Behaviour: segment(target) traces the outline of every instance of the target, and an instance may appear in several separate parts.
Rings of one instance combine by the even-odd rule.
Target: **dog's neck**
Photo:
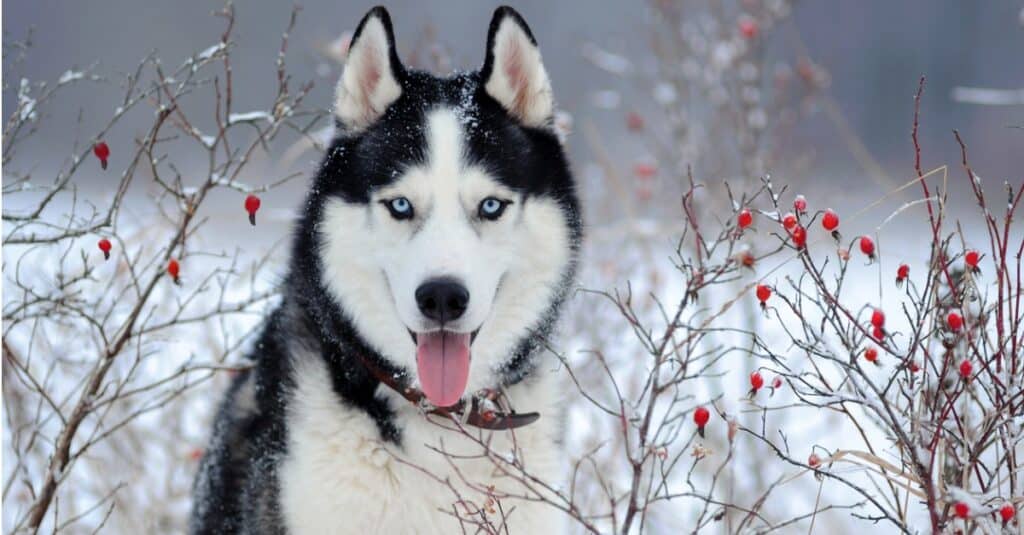
[[[404,383],[402,374],[389,373],[372,360],[359,355],[360,360],[365,368],[381,383],[393,390],[412,404],[422,408],[425,413],[449,417],[473,427],[490,430],[502,430],[513,429],[528,425],[540,418],[539,412],[518,413],[510,407],[500,390],[490,389],[471,396],[468,402],[463,398],[455,405],[447,407],[432,406],[422,392]],[[509,409],[504,410],[503,405]]]

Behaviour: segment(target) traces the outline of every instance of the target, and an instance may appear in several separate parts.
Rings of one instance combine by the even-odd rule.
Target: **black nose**
[[[442,323],[457,319],[462,316],[467,307],[470,296],[468,290],[460,283],[450,278],[438,278],[429,280],[417,288],[415,295],[418,306],[424,316]]]

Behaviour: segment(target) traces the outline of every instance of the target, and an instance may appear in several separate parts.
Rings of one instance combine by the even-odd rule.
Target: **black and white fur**
[[[440,78],[405,68],[399,60],[389,14],[379,6],[365,15],[354,35],[334,102],[338,133],[314,179],[294,238],[282,302],[271,315],[250,356],[256,366],[234,379],[214,425],[213,436],[196,480],[192,533],[454,533],[462,530],[451,513],[456,495],[433,477],[447,478],[467,500],[482,506],[485,498],[461,480],[518,494],[526,492],[511,479],[497,476],[492,461],[475,458],[481,449],[439,416],[427,415],[374,378],[363,363],[364,358],[417,386],[416,345],[409,335],[438,328],[418,310],[414,292],[429,278],[448,277],[464,285],[470,296],[464,315],[441,328],[474,333],[466,395],[485,388],[504,388],[515,410],[541,412],[538,422],[512,431],[470,430],[486,439],[494,452],[512,452],[512,437],[530,471],[559,482],[562,472],[556,364],[543,348],[574,275],[581,231],[574,181],[552,123],[554,107],[550,85],[535,39],[519,14],[507,6],[496,10],[488,32],[485,63],[480,71]],[[502,504],[512,533],[549,533],[560,524],[556,509],[533,501],[511,500]],[[505,211],[496,221],[480,217],[480,204],[487,198],[501,199]],[[400,196],[412,203],[415,216],[396,220],[387,202]],[[450,451],[461,476],[434,449]]]

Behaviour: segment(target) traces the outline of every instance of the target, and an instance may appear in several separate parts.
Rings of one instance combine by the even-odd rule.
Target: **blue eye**
[[[503,201],[493,197],[487,197],[479,204],[478,213],[481,218],[492,220],[496,220],[500,218],[508,204],[511,204],[511,201]]]
[[[389,200],[381,201],[389,210],[393,218],[400,220],[411,219],[414,213],[413,207],[410,201],[404,197],[399,197]]]

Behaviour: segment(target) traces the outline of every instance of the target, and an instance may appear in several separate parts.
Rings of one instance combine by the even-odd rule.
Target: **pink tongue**
[[[417,366],[422,390],[430,402],[439,407],[447,407],[457,404],[467,386],[470,358],[470,334],[464,334],[439,331],[433,333],[417,334]]]

